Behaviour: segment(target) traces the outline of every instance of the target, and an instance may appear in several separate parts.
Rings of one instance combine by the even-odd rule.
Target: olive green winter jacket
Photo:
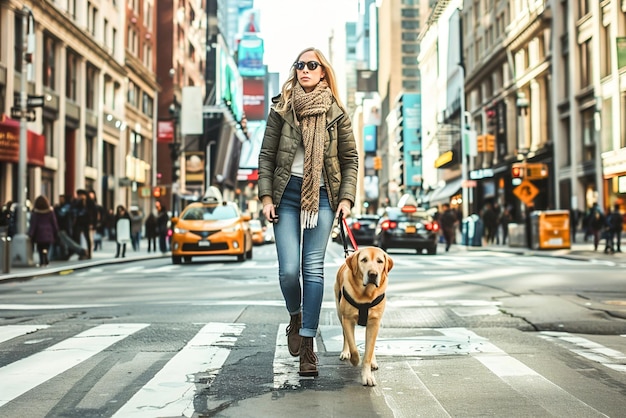
[[[261,150],[259,155],[258,174],[258,195],[261,202],[265,196],[271,196],[275,206],[279,206],[283,194],[291,175],[291,168],[298,146],[301,146],[302,136],[293,111],[285,112],[284,118],[272,108],[269,114]],[[323,177],[329,198],[331,207],[336,210],[340,201],[344,199],[349,200],[354,206],[357,185],[358,163],[358,154],[350,119],[335,101],[326,114],[327,125],[326,136],[324,142],[324,154]]]

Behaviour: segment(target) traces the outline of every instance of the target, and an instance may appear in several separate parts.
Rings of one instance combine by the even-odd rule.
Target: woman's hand
[[[345,218],[350,215],[351,209],[351,203],[348,199],[344,199],[339,202],[338,208],[336,213],[336,217]]]
[[[265,203],[262,208],[262,212],[266,219],[270,222],[274,222],[277,217],[276,218],[275,208],[273,203]]]

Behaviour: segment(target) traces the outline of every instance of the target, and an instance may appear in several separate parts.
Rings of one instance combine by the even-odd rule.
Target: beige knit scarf
[[[332,103],[333,99],[332,93],[326,81],[321,80],[312,92],[306,93],[298,82],[294,88],[292,103],[301,128],[304,148],[304,173],[301,194],[301,225],[306,229],[316,228],[318,222],[320,182],[324,157],[324,148],[326,125],[326,114]]]

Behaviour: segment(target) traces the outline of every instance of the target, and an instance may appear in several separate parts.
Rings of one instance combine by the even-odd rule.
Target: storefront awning
[[[19,146],[20,122],[10,118],[3,114],[0,118],[0,162],[19,163]],[[27,130],[27,164],[37,166],[44,166],[45,146],[45,137],[30,130]]]
[[[450,181],[444,186],[440,188],[434,190],[430,195],[428,200],[431,206],[449,202],[450,197],[459,192],[462,183],[462,179],[458,178]]]

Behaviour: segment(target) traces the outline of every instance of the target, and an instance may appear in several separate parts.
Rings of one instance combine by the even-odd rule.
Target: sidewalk
[[[125,263],[123,262],[168,257],[170,253],[163,254],[159,252],[147,253],[147,241],[141,240],[139,251],[133,251],[132,247],[127,243],[126,258],[115,258],[116,243],[108,240],[103,240],[103,249],[93,252],[92,259],[79,260],[75,254],[68,261],[53,261],[45,268],[35,266],[25,267],[19,267],[11,266],[9,274],[0,274],[0,282],[14,280],[21,280],[44,275],[55,274],[73,270],[108,264]],[[477,247],[457,245],[453,245],[448,255],[452,255],[456,252],[469,251],[494,251],[515,253],[526,256],[534,256],[557,257],[581,260],[594,260],[606,262],[612,262],[626,265],[626,240],[622,238],[622,253],[608,254],[603,253],[605,244],[602,240],[597,251],[593,251],[593,241],[583,242],[583,233],[578,233],[576,241],[569,249],[547,250],[536,250],[523,247],[510,247],[506,245],[489,244]],[[445,254],[440,247],[438,254]],[[33,259],[37,259],[36,253]]]
[[[93,252],[91,259],[79,260],[77,255],[72,255],[68,261],[51,261],[47,267],[39,267],[35,265],[27,267],[21,267],[11,266],[9,274],[4,274],[0,273],[0,282],[14,280],[26,279],[34,277],[52,274],[56,274],[68,271],[107,264],[126,263],[124,262],[167,257],[171,256],[169,252],[164,254],[160,252],[147,252],[147,241],[142,239],[140,243],[140,247],[139,251],[133,251],[131,244],[127,244],[125,258],[115,258],[116,246],[116,242],[105,239],[102,243],[102,248]],[[33,255],[35,262],[39,259],[35,251]]]

